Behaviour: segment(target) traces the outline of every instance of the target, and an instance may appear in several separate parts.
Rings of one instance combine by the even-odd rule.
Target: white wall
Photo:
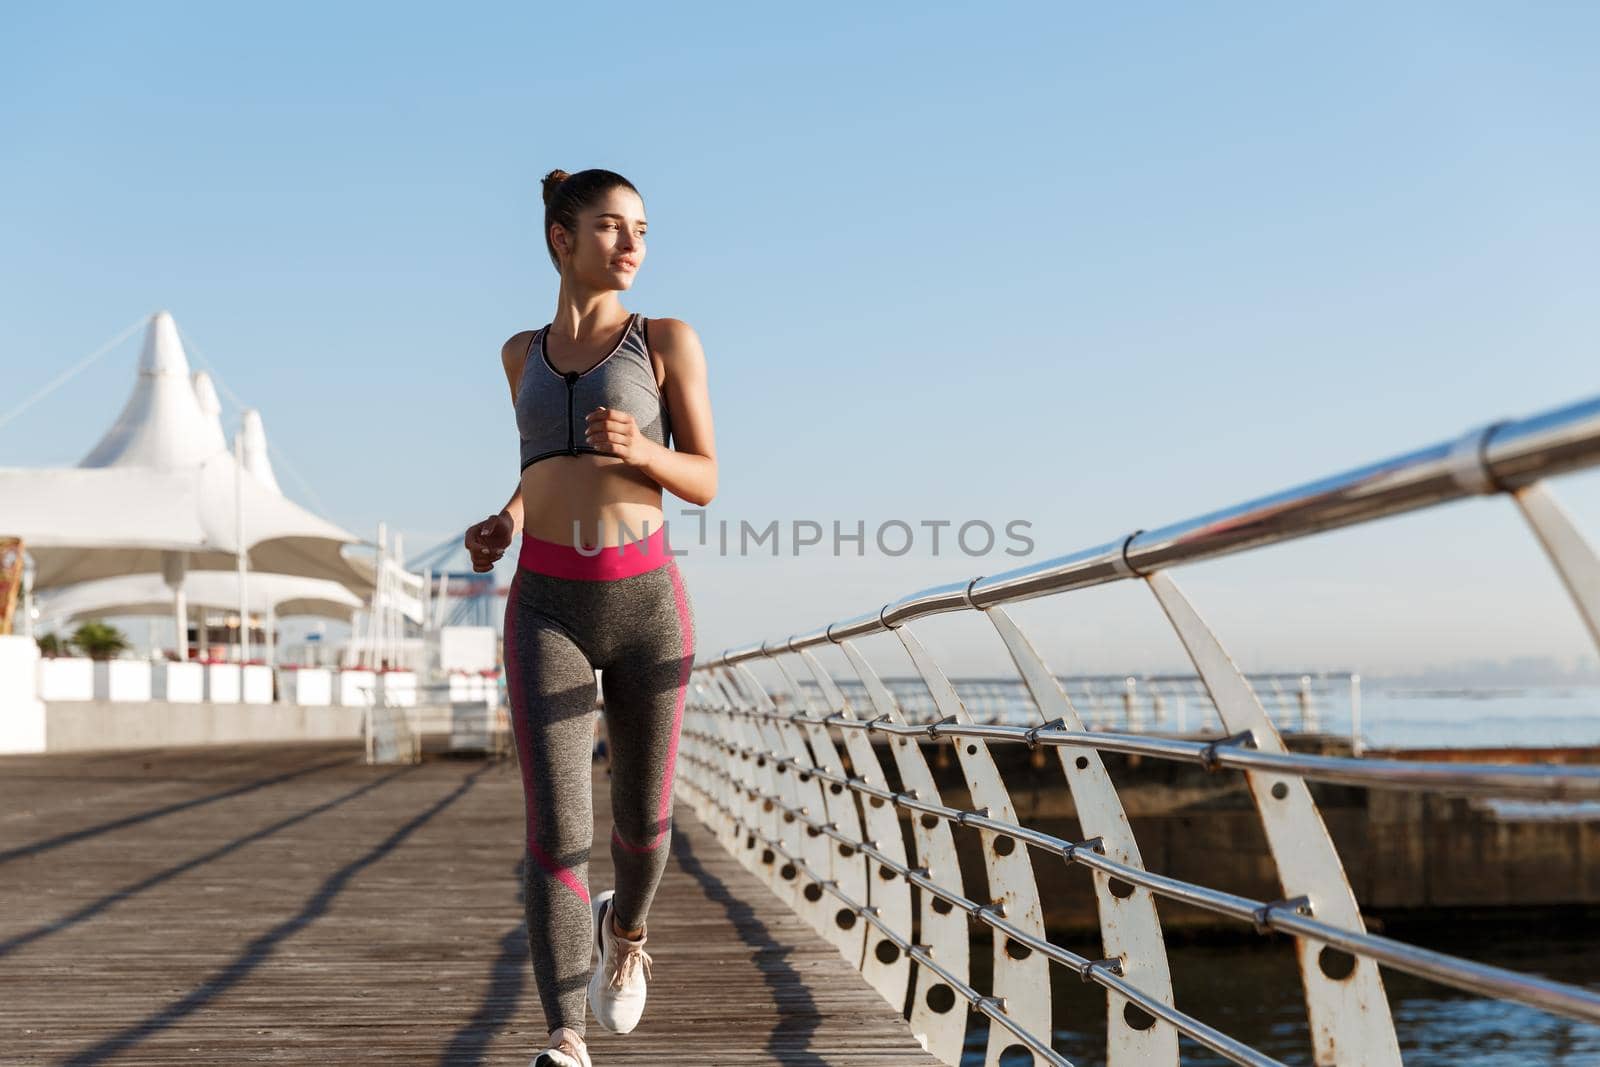
[[[0,635],[0,753],[37,753],[46,749],[46,706],[38,697],[37,686],[40,657],[36,641],[31,637],[16,635]]]

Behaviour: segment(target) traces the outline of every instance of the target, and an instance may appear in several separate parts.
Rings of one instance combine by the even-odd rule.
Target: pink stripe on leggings
[[[527,846],[530,854],[543,869],[556,877],[576,893],[587,905],[590,901],[590,894],[571,868],[564,867],[553,861],[535,841],[536,817],[537,817],[529,724],[524,720],[525,704],[523,699],[521,670],[515,638],[514,622],[518,603],[518,589],[521,579],[520,571],[512,581],[507,598],[507,610],[504,639],[508,692],[525,796],[525,814],[527,826]]]
[[[659,526],[646,537],[633,540],[621,545],[596,547],[588,544],[583,551],[573,545],[548,541],[523,533],[519,555],[519,566],[545,575],[576,580],[611,581],[647,572],[675,561],[666,539],[665,526]]]

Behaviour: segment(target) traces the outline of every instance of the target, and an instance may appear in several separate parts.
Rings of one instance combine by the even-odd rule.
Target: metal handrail
[[[837,715],[815,717],[804,714],[731,708],[729,714],[805,725],[828,726],[908,737],[970,737],[1037,746],[1081,747],[1196,764],[1213,771],[1222,768],[1247,769],[1296,774],[1304,779],[1379,789],[1430,790],[1446,795],[1572,800],[1600,799],[1600,767],[1553,764],[1505,764],[1358,758],[1255,751],[1253,736],[1246,733],[1209,742],[1095,731],[1076,731],[1048,725],[1031,727],[943,722],[898,725],[879,718],[864,721]]]
[[[885,631],[897,625],[944,612],[993,606],[1144,575],[1154,570],[1213,558],[1246,548],[1283,543],[1303,536],[1496,491],[1511,491],[1548,477],[1600,463],[1600,396],[1533,417],[1496,423],[1456,438],[1214,512],[1147,531],[1141,529],[1115,541],[989,576],[932,587],[885,604],[882,608],[779,641],[739,647],[698,665],[728,664]]]
[[[1344,949],[1358,951],[1398,969],[1460,989],[1513,1000],[1586,1022],[1600,1023],[1600,993],[1407,945],[1396,940],[1345,929],[1315,920],[1281,902],[1263,902],[1145,871],[1110,859],[1089,842],[1074,842],[1015,823],[994,819],[979,811],[966,811],[917,799],[908,794],[876,789],[858,779],[804,766],[777,753],[733,745],[711,735],[694,732],[696,736],[731,753],[751,758],[760,756],[773,762],[916,812],[931,814],[959,825],[979,827],[1011,836],[1074,862],[1142,886],[1162,895],[1219,914],[1249,922],[1263,933],[1273,929],[1309,936]],[[870,854],[867,844],[847,840],[836,831],[783,804],[780,797],[749,788],[749,794],[795,816],[799,820]]]
[[[941,886],[927,876],[926,868],[910,868],[865,842],[854,842],[831,824],[821,824],[758,790],[751,790],[752,797],[774,800],[774,806],[879,862],[920,889],[941,898],[998,931],[1074,971],[1083,981],[1092,981],[1129,997],[1178,1028],[1187,1036],[1239,1064],[1283,1067],[1278,1061],[1265,1056],[1197,1020],[1149,998],[1121,978],[1121,966],[1118,960],[1093,960],[1040,939],[1004,921],[990,906],[985,906]],[[905,951],[908,943],[867,913],[871,910],[850,900],[837,890],[837,882],[819,878],[799,861],[800,868],[858,913],[879,925]],[[1036,1037],[1022,1030],[1003,1013],[1003,1002],[1000,1015],[990,1015],[1043,1054]],[[762,834],[758,827],[748,827],[749,832],[778,853],[794,861],[778,842]],[[980,996],[957,979],[951,983],[975,1006]],[[707,801],[738,821],[738,814],[706,794]],[[726,773],[691,755],[686,761],[702,765],[714,773]],[[941,975],[950,982],[950,974]]]
[[[1446,441],[1216,512],[996,575],[937,586],[786,640],[742,646],[695,665],[682,734],[684,791],[727,847],[836,944],[897,1008],[912,991],[910,1024],[929,1050],[951,1065],[961,1060],[964,1023],[934,996],[958,997],[991,1020],[986,1065],[1021,1047],[1041,1063],[1066,1063],[1050,1047],[1049,964],[1066,968],[1108,991],[1108,1058],[1112,1067],[1177,1063],[1179,1033],[1239,1064],[1277,1062],[1191,1017],[1176,1007],[1154,898],[1174,900],[1294,937],[1317,1060],[1398,1065],[1399,1051],[1378,966],[1589,1022],[1600,1022],[1600,993],[1368,934],[1307,782],[1461,795],[1565,800],[1600,798],[1600,767],[1360,759],[1289,752],[1252,688],[1169,575],[1169,567],[1481,494],[1509,493],[1550,557],[1600,645],[1600,559],[1556,505],[1542,478],[1600,463],[1600,397],[1529,418],[1496,422]],[[1002,605],[1129,578],[1148,585],[1189,654],[1227,735],[1212,740],[1087,730],[1067,694]],[[1146,756],[1243,773],[1279,872],[1284,899],[1263,902],[1146,870],[1101,752]],[[1036,724],[978,723],[907,623],[951,611],[979,611],[997,628],[1035,706]],[[989,752],[991,741],[1056,751],[1087,840],[1073,842],[1022,824]],[[1051,944],[1045,936],[1028,847],[1090,870],[1107,958],[1097,961]],[[907,650],[940,716],[912,724],[851,641],[891,632]],[[994,990],[984,994],[967,979],[967,945],[945,918],[956,910],[994,931]],[[917,741],[951,745],[966,777],[974,811],[943,803]],[[948,832],[956,826],[979,833],[991,901],[983,904],[964,890]],[[811,648],[838,647],[858,676],[873,714],[860,717]],[[884,733],[903,788],[889,788],[871,734]],[[771,694],[749,668],[767,661],[782,671],[785,693]],[[917,859],[903,859],[900,814],[909,812]],[[921,944],[910,938],[911,888],[921,906]],[[788,665],[796,660],[816,679],[804,686]],[[848,773],[834,744],[848,750]]]

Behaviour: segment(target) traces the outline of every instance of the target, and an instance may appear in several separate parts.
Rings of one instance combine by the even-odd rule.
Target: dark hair
[[[544,233],[548,251],[553,265],[560,271],[560,262],[550,236],[550,228],[553,223],[559,223],[570,232],[576,232],[578,214],[620,185],[638,194],[638,190],[628,179],[610,170],[591,168],[572,174],[558,169],[550,171],[541,181],[545,211]]]

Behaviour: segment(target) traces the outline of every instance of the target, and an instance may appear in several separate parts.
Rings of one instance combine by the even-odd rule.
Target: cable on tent
[[[147,324],[152,316],[143,316],[122,331],[113,339],[51,382],[11,411],[0,417],[0,429],[4,426],[96,361],[117,347],[137,330]]]

